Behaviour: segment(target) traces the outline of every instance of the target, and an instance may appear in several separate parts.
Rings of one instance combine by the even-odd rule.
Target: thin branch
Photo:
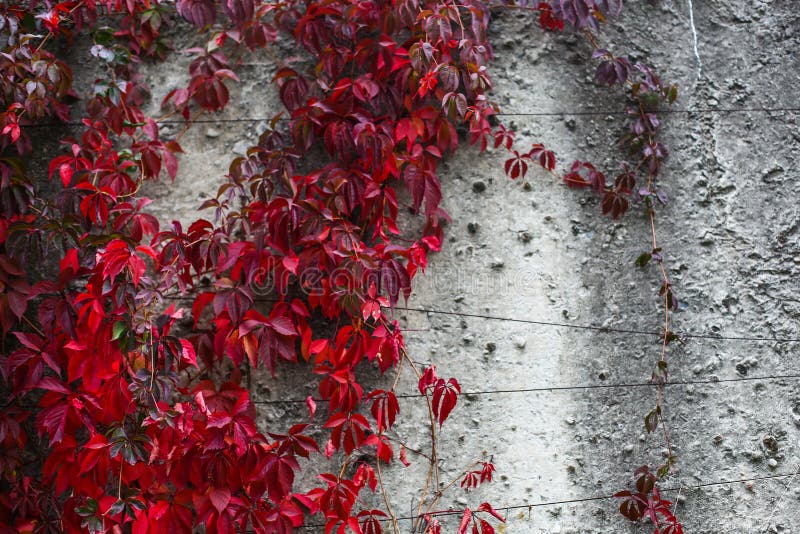
[[[378,479],[381,489],[382,496],[383,496],[387,511],[389,513],[393,528],[395,534],[400,534],[398,523],[395,513],[393,511],[389,501],[385,486],[384,485],[382,477],[381,465],[381,461],[378,457],[376,460],[376,465],[377,469]]]

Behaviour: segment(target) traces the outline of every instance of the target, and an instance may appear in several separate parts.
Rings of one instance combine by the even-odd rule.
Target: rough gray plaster
[[[409,306],[648,330],[661,327],[657,273],[633,268],[634,258],[649,247],[649,225],[638,209],[617,223],[601,215],[595,200],[569,190],[535,169],[528,175],[529,191],[502,175],[502,155],[464,148],[441,169],[446,208],[453,217],[444,251],[432,258],[427,274],[418,278]],[[800,337],[798,184],[797,159],[800,152],[796,112],[712,113],[665,114],[665,140],[672,152],[661,181],[672,202],[658,213],[658,233],[682,308],[672,322],[676,330],[721,334]],[[456,487],[445,495],[440,507],[471,505],[490,500],[497,508],[610,494],[625,487],[635,466],[660,462],[663,444],[660,435],[644,436],[643,416],[655,402],[654,389],[632,388],[487,395],[463,398],[441,434],[439,448],[445,482],[474,460],[491,454],[497,467],[497,482],[468,494]],[[683,0],[664,0],[654,7],[649,2],[631,2],[603,39],[613,51],[648,59],[666,79],[680,83],[679,109],[798,107],[800,24],[795,1],[708,0],[687,5]],[[436,364],[441,376],[457,376],[465,391],[645,381],[659,355],[657,339],[397,311],[413,359]],[[679,461],[668,487],[795,471],[800,464],[800,393],[796,380],[668,387],[666,391],[666,413]],[[497,99],[505,112],[548,112],[623,109],[623,96],[594,86],[587,45],[573,36],[542,34],[528,16],[501,13],[491,25],[498,60],[491,66]],[[800,532],[800,477],[796,478],[680,491],[678,514],[689,533]],[[151,186],[152,210],[163,220],[191,221],[202,198],[211,196],[235,153],[257,138],[257,123],[195,125],[181,141],[186,151],[175,184]],[[689,380],[790,373],[796,369],[797,343],[694,340],[668,354],[673,380]],[[566,116],[505,118],[517,128],[520,143],[542,141],[557,152],[563,166],[575,158],[592,160],[612,172],[623,116]],[[539,533],[650,532],[647,526],[631,526],[619,516],[612,500],[602,500],[509,512],[508,532]],[[232,105],[220,117],[269,116],[280,109],[269,81],[274,68],[258,56],[241,71],[242,85],[232,91]],[[281,367],[276,378],[258,376],[252,390],[257,399],[303,398],[315,391],[316,381],[306,368]],[[412,467],[393,466],[384,472],[395,512],[409,514],[424,482],[426,463],[410,454]],[[419,400],[405,399],[396,433],[411,447],[427,448],[426,410]],[[185,75],[187,60],[178,58],[168,65],[146,67],[156,102]],[[305,412],[304,406],[260,406],[261,429],[279,432]],[[416,382],[406,368],[398,391],[413,394]],[[317,469],[338,471],[315,460],[301,484]],[[770,451],[762,440],[774,435],[778,450]],[[384,385],[392,378],[374,376],[373,384]],[[483,193],[473,192],[477,180],[487,185]]]

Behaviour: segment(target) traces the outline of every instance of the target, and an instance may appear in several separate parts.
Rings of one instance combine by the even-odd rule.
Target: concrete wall
[[[548,321],[657,331],[662,324],[656,271],[634,268],[634,259],[649,248],[649,223],[637,208],[617,223],[601,215],[596,201],[566,188],[538,169],[526,177],[531,190],[504,177],[501,154],[482,155],[466,147],[442,169],[444,206],[453,217],[444,251],[433,258],[427,274],[419,279],[409,306]],[[675,330],[741,336],[800,338],[800,261],[797,160],[800,148],[796,111],[695,112],[665,115],[665,140],[672,152],[661,181],[672,201],[657,216],[659,240],[682,307],[672,320]],[[660,435],[644,436],[643,416],[656,402],[653,388],[633,387],[466,396],[445,425],[439,447],[445,481],[486,452],[497,465],[497,482],[468,495],[455,486],[443,499],[442,507],[491,501],[498,508],[613,494],[627,485],[634,466],[659,463],[663,445]],[[604,38],[613,51],[648,59],[667,80],[679,82],[681,95],[674,107],[680,110],[798,108],[800,17],[792,0],[695,0],[694,6],[698,59],[695,55],[687,0],[662,0],[658,5],[632,1]],[[458,377],[465,391],[642,382],[648,380],[660,346],[653,338],[397,310],[397,315],[408,329],[408,349],[415,361],[436,363],[441,375]],[[624,117],[618,114],[580,115],[581,111],[621,111],[625,97],[594,86],[587,45],[575,36],[543,34],[527,15],[505,13],[492,24],[497,60],[492,67],[498,101],[506,113],[553,112],[555,116],[508,116],[522,143],[542,141],[564,161],[591,159],[613,173]],[[667,487],[795,472],[800,466],[800,392],[797,379],[672,386],[666,389],[666,412],[679,464]],[[799,477],[672,491],[687,532],[800,532]],[[160,218],[190,220],[203,196],[211,195],[244,136],[256,140],[257,123],[197,125],[183,138],[182,172],[174,184],[149,190]],[[724,379],[794,373],[798,343],[694,340],[668,354],[673,381]],[[507,532],[648,532],[621,519],[611,499],[510,511]],[[244,69],[226,117],[271,116],[279,107],[268,81],[274,69],[263,57]],[[253,390],[258,399],[303,398],[315,390],[314,378],[304,370],[282,368],[277,379],[260,375]],[[426,461],[411,457],[412,467],[392,466],[385,475],[394,491],[390,497],[397,514],[408,515],[424,481]],[[410,447],[427,448],[426,410],[419,399],[403,399],[398,433]],[[157,101],[185,69],[185,60],[148,68]],[[270,405],[260,411],[263,430],[281,431],[301,407]],[[402,375],[400,393],[414,393],[416,382],[407,370]],[[762,444],[767,435],[777,439],[776,452]],[[480,180],[487,188],[478,194],[473,185]]]

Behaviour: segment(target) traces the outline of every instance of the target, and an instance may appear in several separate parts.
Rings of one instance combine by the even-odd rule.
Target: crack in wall
[[[697,32],[694,20],[693,7],[692,0],[687,0],[689,14],[689,18],[690,28],[692,33],[693,43],[693,50],[694,54],[697,64],[697,74],[698,82],[702,77],[702,62],[699,54],[698,45],[698,41]]]

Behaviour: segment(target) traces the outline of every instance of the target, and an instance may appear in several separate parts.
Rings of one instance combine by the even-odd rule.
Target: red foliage
[[[636,488],[635,492],[627,491],[618,492],[615,497],[622,499],[619,509],[621,514],[631,521],[638,521],[646,517],[655,527],[655,534],[683,534],[683,528],[671,511],[671,502],[661,498],[660,493],[656,485],[657,477],[650,472],[647,466],[642,466],[635,471],[634,475],[636,479],[635,484]]]
[[[486,8],[477,2],[461,14],[452,8],[418,16],[405,4],[289,3],[277,6],[244,0],[178,2],[177,7],[136,0],[98,4],[63,2],[39,14],[49,35],[43,39],[24,33],[24,11],[13,5],[2,8],[9,45],[1,61],[6,99],[0,120],[2,147],[25,155],[32,145],[25,127],[50,115],[67,120],[71,70],[42,47],[50,39],[94,25],[99,7],[122,16],[124,31],[96,31],[93,53],[108,69],[88,103],[83,135],[68,141],[69,153],[52,158],[49,171],[63,188],[52,200],[42,196],[17,159],[2,157],[2,231],[0,322],[15,346],[0,366],[10,402],[37,398],[33,412],[9,408],[0,423],[2,441],[12,452],[3,456],[3,483],[13,495],[30,494],[33,505],[22,507],[4,498],[0,518],[9,527],[54,520],[65,530],[184,531],[202,524],[209,531],[287,532],[302,524],[304,512],[322,513],[330,531],[381,532],[381,510],[353,510],[361,489],[377,490],[372,467],[362,466],[353,477],[321,475],[323,485],[302,495],[292,492],[299,461],[321,450],[306,424],[295,424],[284,434],[257,431],[254,406],[236,368],[221,386],[205,378],[224,360],[275,370],[280,361],[309,360],[320,379],[319,394],[331,410],[323,426],[331,431],[326,454],[373,449],[380,460],[390,462],[394,454],[385,434],[394,424],[400,409],[394,390],[369,391],[372,420],[359,413],[365,394],[354,370],[365,359],[384,372],[400,362],[405,346],[397,325],[387,315],[441,241],[441,191],[436,171],[438,161],[457,146],[456,127],[465,121],[472,131],[488,130],[491,108],[483,94],[490,84],[484,70],[492,50],[485,40]],[[133,68],[136,56],[164,54],[159,32],[173,11],[202,29],[223,18],[225,27],[194,53],[188,86],[171,91],[165,101],[189,119],[192,105],[211,112],[225,107],[230,97],[226,82],[237,79],[229,59],[242,46],[253,49],[270,44],[280,30],[295,38],[315,69],[281,69],[274,78],[291,117],[286,130],[268,129],[247,156],[233,161],[229,180],[205,206],[214,209],[213,219],[161,229],[137,193],[142,181],[177,173],[178,142],[161,137],[157,122],[141,113],[144,90]],[[426,221],[424,233],[411,242],[397,241],[397,183],[404,183]],[[31,286],[19,265],[34,251],[37,244],[62,256],[56,278]],[[202,277],[211,277],[212,289],[198,293],[191,308],[195,332],[186,337],[182,311],[160,304],[172,290],[191,291]],[[38,436],[49,451],[40,479],[18,476],[23,447]],[[431,386],[434,415],[441,426],[457,402],[458,382],[440,379]],[[331,162],[319,169],[297,167],[316,143],[326,148]],[[332,335],[308,322],[316,314],[342,324]],[[266,312],[254,306],[258,297],[269,291],[279,301]],[[204,313],[213,328],[198,329]],[[441,108],[449,91],[453,110]]]

